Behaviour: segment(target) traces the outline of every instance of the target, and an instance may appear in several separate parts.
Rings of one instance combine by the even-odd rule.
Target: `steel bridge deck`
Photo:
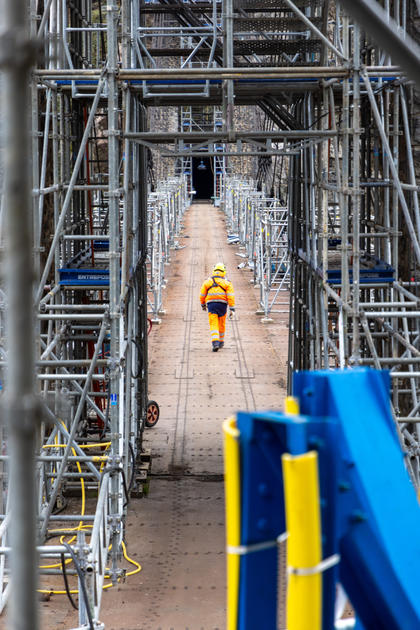
[[[146,432],[145,445],[152,449],[152,472],[149,497],[131,500],[127,518],[128,554],[142,565],[142,571],[114,589],[109,589],[104,595],[100,618],[110,630],[155,630],[159,628],[219,630],[225,627],[225,581],[223,471],[221,422],[237,409],[251,410],[259,408],[282,409],[285,390],[287,350],[287,314],[275,314],[273,324],[264,327],[255,313],[259,295],[250,283],[252,272],[236,269],[241,259],[236,256],[236,246],[227,245],[224,218],[221,211],[207,204],[194,204],[185,216],[185,229],[180,243],[186,246],[174,254],[164,301],[166,313],[160,326],[154,326],[149,337],[150,396],[159,402],[162,414],[156,427]],[[226,347],[216,354],[211,352],[207,315],[201,311],[198,296],[201,283],[218,259],[224,260],[235,289],[238,321],[228,323]],[[68,627],[70,613],[67,599],[54,597],[53,601],[43,603],[44,627],[51,627],[47,620],[54,618],[54,628]]]

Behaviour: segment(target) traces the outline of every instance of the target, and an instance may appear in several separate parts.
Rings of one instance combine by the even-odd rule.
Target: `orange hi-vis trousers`
[[[225,331],[226,325],[226,315],[220,316],[215,313],[208,313],[210,329],[212,343],[214,341],[224,342]]]

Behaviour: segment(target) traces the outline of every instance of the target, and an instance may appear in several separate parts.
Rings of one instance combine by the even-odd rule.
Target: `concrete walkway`
[[[161,417],[155,428],[146,431],[145,443],[152,451],[152,474],[149,497],[131,500],[127,522],[128,555],[142,564],[142,572],[127,578],[125,583],[104,592],[101,616],[107,630],[221,630],[225,628],[226,606],[225,556],[222,421],[239,410],[283,409],[287,352],[288,294],[284,296],[284,314],[275,316],[274,324],[263,324],[256,314],[258,293],[251,283],[251,273],[237,268],[242,259],[236,255],[237,247],[227,245],[223,212],[211,205],[197,204],[191,207],[184,219],[185,229],[179,243],[183,248],[173,252],[164,302],[166,312],[160,325],[154,325],[149,337],[150,397],[160,403]],[[199,288],[217,261],[224,261],[234,286],[237,306],[237,321],[227,323],[225,348],[216,353],[212,353],[207,314],[202,312],[199,301]]]

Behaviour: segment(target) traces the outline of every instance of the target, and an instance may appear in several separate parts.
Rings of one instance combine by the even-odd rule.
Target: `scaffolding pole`
[[[26,122],[29,105],[29,74],[36,48],[29,36],[27,0],[1,3],[3,29],[1,44],[4,125],[5,133],[5,191],[4,195],[6,256],[5,265],[7,308],[7,390],[4,403],[7,422],[10,484],[8,490],[12,527],[9,533],[11,545],[11,569],[12,573],[10,627],[14,630],[38,629],[37,572],[37,532],[35,506],[36,487],[35,474],[35,457],[40,409],[35,394],[33,282],[32,235],[29,160],[30,151],[29,132]]]

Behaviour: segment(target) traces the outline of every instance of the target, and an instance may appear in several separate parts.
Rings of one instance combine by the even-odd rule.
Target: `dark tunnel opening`
[[[192,172],[193,170],[193,185],[196,192],[195,199],[198,200],[209,200],[213,197],[214,191],[214,178],[210,157],[197,158],[199,157],[193,157]]]

